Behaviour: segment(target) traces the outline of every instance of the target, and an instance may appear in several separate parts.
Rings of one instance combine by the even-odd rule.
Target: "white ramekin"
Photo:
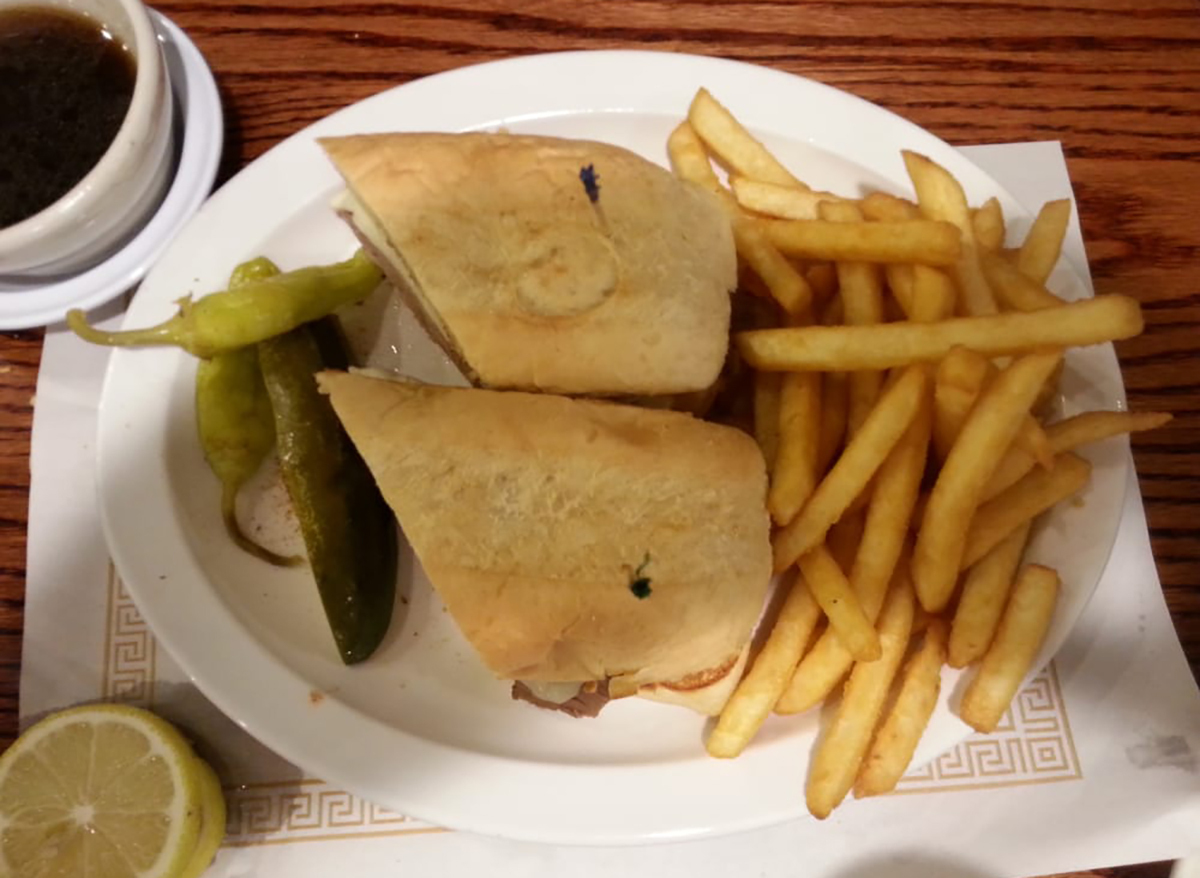
[[[92,170],[62,197],[38,213],[0,231],[0,276],[28,278],[69,274],[93,265],[115,250],[137,228],[146,221],[163,196],[172,171],[173,155],[172,94],[162,50],[147,9],[139,0],[0,0],[0,10],[7,6],[50,6],[74,11],[98,21],[133,53],[138,67],[130,107],[112,143]]]

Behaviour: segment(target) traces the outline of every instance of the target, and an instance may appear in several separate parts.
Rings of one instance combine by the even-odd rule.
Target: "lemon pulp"
[[[28,729],[0,759],[0,876],[26,878],[177,878],[199,853],[198,843],[203,813],[201,763],[177,729],[150,712],[128,706],[90,705],[54,713]]]

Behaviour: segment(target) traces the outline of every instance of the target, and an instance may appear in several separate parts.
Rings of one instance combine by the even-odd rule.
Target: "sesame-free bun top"
[[[595,395],[662,394],[701,390],[713,384],[725,360],[728,343],[731,292],[736,285],[736,258],[729,219],[713,195],[628,150],[592,141],[502,134],[397,134],[324,138],[320,142],[349,188],[338,208],[401,292],[414,304],[434,338],[455,358],[473,382],[485,386]],[[583,179],[595,174],[594,203]]]
[[[322,372],[318,381],[395,513],[411,546],[462,632],[495,676],[506,679],[578,682],[611,679],[611,690],[628,695],[644,684],[680,681],[718,669],[723,677],[742,652],[761,611],[771,576],[765,466],[755,441],[740,431],[677,413],[552,395],[431,386],[355,373]]]

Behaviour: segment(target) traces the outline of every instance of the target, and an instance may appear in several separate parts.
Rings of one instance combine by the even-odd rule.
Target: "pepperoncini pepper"
[[[88,325],[83,311],[74,309],[67,313],[67,326],[86,341],[107,346],[175,345],[198,357],[206,359],[221,353],[258,343],[330,314],[339,308],[366,298],[382,280],[381,272],[359,249],[350,259],[333,265],[308,267],[274,275],[249,273],[244,283],[193,300],[189,295],[179,300],[180,312],[155,327],[109,332]]]
[[[254,347],[242,347],[200,361],[197,368],[195,390],[195,406],[199,438],[206,461],[221,484],[221,515],[226,532],[236,545],[250,554],[276,566],[292,566],[304,562],[300,556],[282,556],[259,545],[243,532],[236,518],[236,499],[241,488],[255,473],[275,446],[276,437],[273,413]],[[231,276],[230,289],[234,290],[280,272],[270,260],[259,258],[239,265]]]

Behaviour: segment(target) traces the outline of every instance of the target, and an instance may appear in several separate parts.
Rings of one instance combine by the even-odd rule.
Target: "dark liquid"
[[[0,10],[0,229],[32,216],[64,195],[95,166],[115,137],[130,104],[136,75],[134,60],[126,49],[103,33],[97,22],[77,14],[44,7],[19,7]]]

